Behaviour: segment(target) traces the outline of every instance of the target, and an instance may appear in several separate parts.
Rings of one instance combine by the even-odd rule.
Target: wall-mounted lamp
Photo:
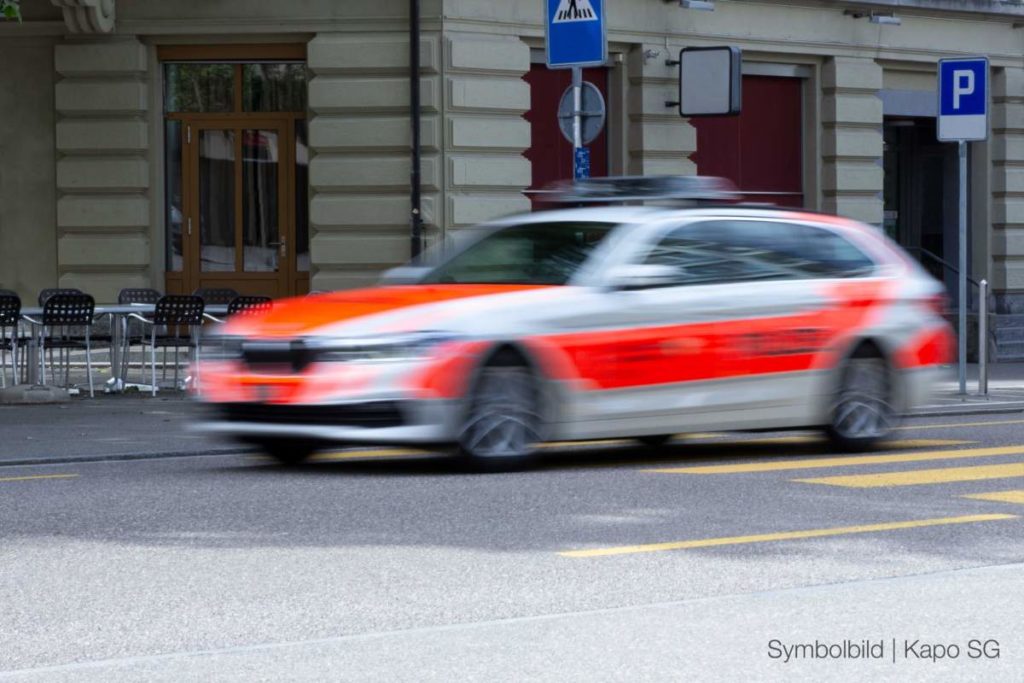
[[[856,19],[867,17],[870,23],[882,25],[901,25],[902,21],[894,12],[888,13],[881,13],[873,11],[870,12],[857,10],[845,10],[844,14]]]
[[[663,0],[666,2],[677,2],[681,8],[708,11],[714,11],[715,7],[715,3],[714,0]]]

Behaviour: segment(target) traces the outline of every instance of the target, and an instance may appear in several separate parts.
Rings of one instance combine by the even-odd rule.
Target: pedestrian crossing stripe
[[[1008,491],[1003,491],[966,495],[962,497],[973,499],[995,502],[1011,503],[1024,505],[1024,490],[1010,490]]]
[[[589,21],[597,21],[598,17],[589,0],[561,0],[556,11],[553,21],[554,24],[563,23]]]
[[[794,480],[803,483],[821,484],[851,488],[870,488],[904,486],[924,485],[1008,478],[1024,477],[1024,462],[1010,464],[901,471],[856,475],[826,477]]]

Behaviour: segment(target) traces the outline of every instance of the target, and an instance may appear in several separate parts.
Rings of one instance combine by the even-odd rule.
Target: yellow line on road
[[[813,538],[907,529],[945,525],[964,524],[989,521],[1016,519],[1019,515],[1005,514],[981,514],[973,515],[865,525],[741,536],[704,539],[569,551],[557,553],[563,557],[582,558],[699,548]]]
[[[1010,491],[991,492],[987,493],[964,495],[965,498],[975,499],[988,501],[1020,504],[1024,504],[1024,490],[1008,490]]]
[[[28,476],[6,477],[0,478],[0,482],[9,482],[33,480],[56,479],[62,479],[77,478],[79,474],[50,474],[46,475],[34,475]]]
[[[1018,420],[1004,420],[940,424],[906,425],[892,428],[895,431],[905,431],[946,428],[975,427],[1024,424],[1024,420],[1016,419]]]
[[[1024,462],[1010,464],[903,471],[860,475],[838,476],[795,480],[804,483],[810,483],[853,488],[868,488],[921,485],[1020,477],[1024,477]]]
[[[375,450],[346,451],[315,454],[309,458],[309,462],[333,462],[359,459],[380,458],[390,458],[431,455],[428,452],[419,450],[407,449],[379,449]]]
[[[810,458],[775,461],[765,461],[725,465],[660,468],[643,470],[647,472],[675,474],[692,474],[697,475],[746,473],[855,466],[864,465],[899,463],[983,457],[991,457],[1024,454],[1024,445],[1017,446],[917,452],[913,453],[860,456],[840,456],[821,458]]]

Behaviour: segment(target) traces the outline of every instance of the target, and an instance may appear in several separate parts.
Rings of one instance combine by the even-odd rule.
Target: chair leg
[[[91,336],[89,328],[86,328],[86,352],[87,374],[89,387],[90,397],[94,399],[94,388],[92,371],[91,352]]]
[[[45,329],[44,327],[39,339],[39,358],[41,374],[41,381],[44,386],[47,382],[45,357],[46,359],[45,338]]]
[[[151,335],[151,366],[152,380],[151,393],[154,398],[156,395],[156,383],[155,360],[156,356],[155,349],[156,351],[155,343],[156,331],[154,325]]]

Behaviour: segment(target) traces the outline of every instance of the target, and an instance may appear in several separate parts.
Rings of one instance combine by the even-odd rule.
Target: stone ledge
[[[0,389],[0,405],[45,404],[62,403],[70,401],[70,396],[67,390],[58,387],[46,385],[19,385],[11,387]]]

